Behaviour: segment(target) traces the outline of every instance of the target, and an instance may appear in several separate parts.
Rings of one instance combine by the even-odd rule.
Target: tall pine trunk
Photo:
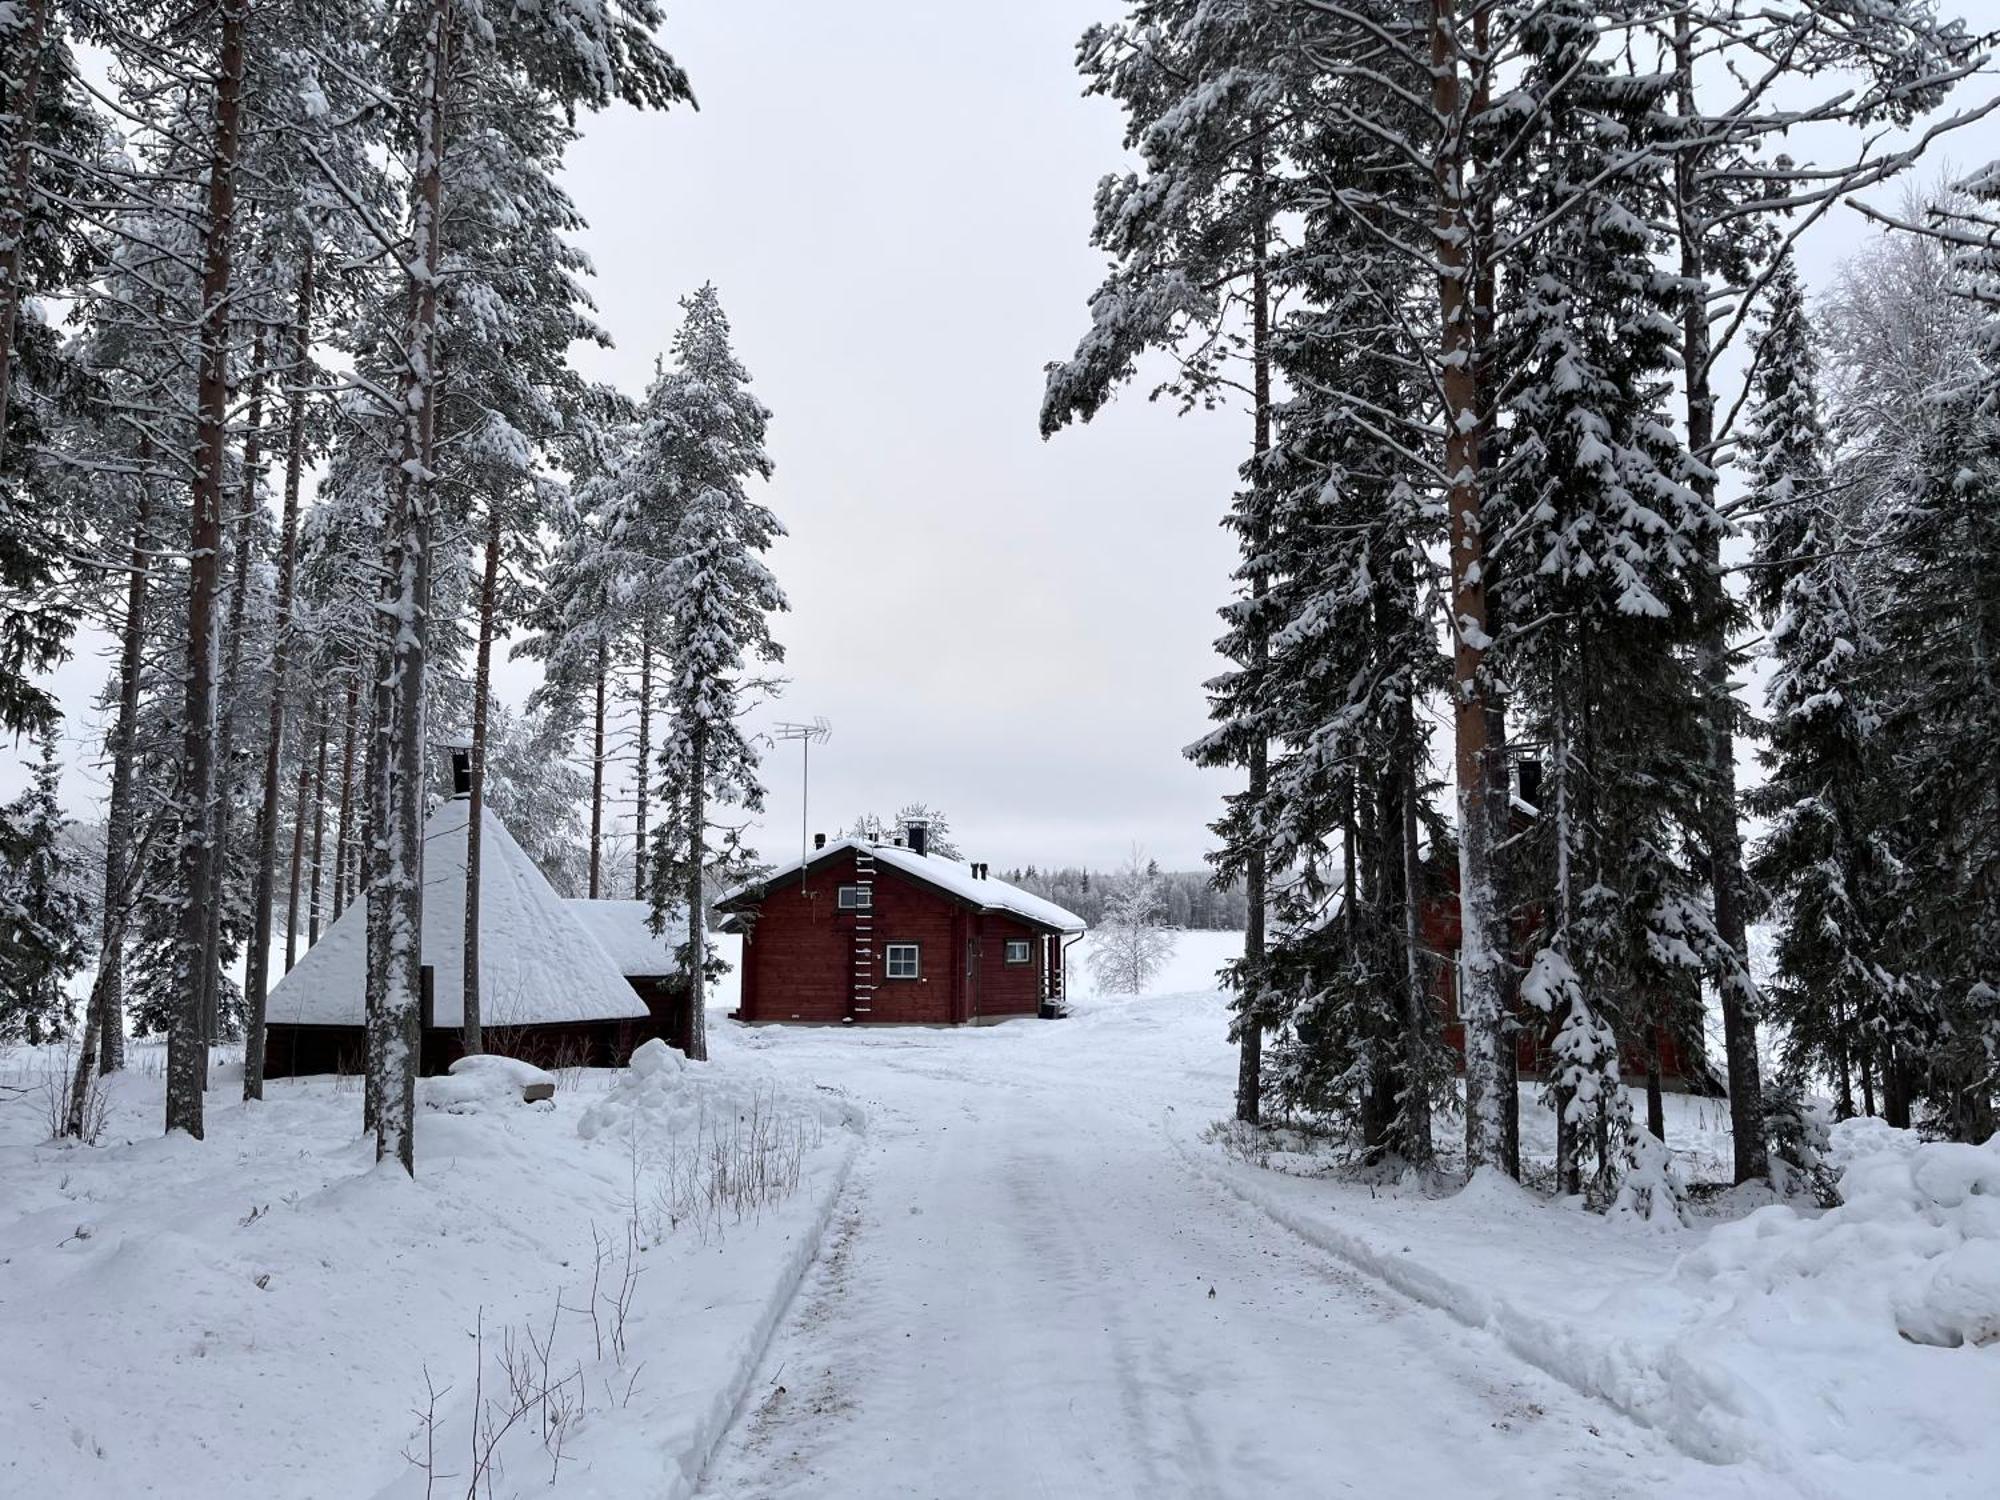
[[[208,990],[204,1000],[204,1034],[211,1045],[220,1040],[221,936],[228,889],[237,714],[241,693],[244,639],[252,565],[254,560],[261,453],[265,336],[261,326],[253,337],[251,382],[242,459],[242,480],[238,503],[237,536],[229,589],[229,608],[225,633],[225,655],[217,711],[218,794],[213,800],[213,857],[210,874],[208,926],[203,967]]]
[[[299,955],[300,920],[303,910],[301,895],[306,844],[306,828],[315,803],[311,765],[301,746],[295,789],[287,885],[285,967],[287,974],[296,965]],[[323,697],[318,685],[308,689],[307,710],[307,740],[312,737],[323,718]]]
[[[192,488],[181,793],[184,825],[178,863],[180,909],[176,947],[177,1005],[169,1025],[165,1112],[166,1131],[184,1130],[198,1139],[204,1134],[203,1094],[207,1057],[202,1008],[207,979],[200,971],[207,940],[206,896],[217,852],[209,843],[216,778],[214,735],[216,591],[227,446],[229,327],[236,174],[240,151],[247,0],[220,0],[218,61],[202,257],[202,302],[197,361],[197,444]]]
[[[686,785],[681,791],[687,815],[688,866],[684,885],[687,905],[689,959],[687,979],[689,1011],[687,1057],[691,1060],[708,1060],[705,1010],[706,927],[705,914],[705,786],[708,740],[707,727],[697,719],[690,727]]]
[[[434,475],[445,108],[451,64],[451,0],[434,0],[424,53],[419,157],[412,217],[413,265],[400,457],[396,472],[394,599],[390,673],[394,735],[385,770],[383,909],[386,929],[380,1030],[377,1138],[377,1160],[395,1159],[413,1175],[415,1081],[420,1062],[420,1029],[425,720]]]
[[[639,682],[637,700],[637,747],[635,777],[634,899],[644,899],[646,895],[646,845],[649,809],[651,738],[653,623],[649,613],[642,618],[639,658]]]
[[[281,809],[281,760],[285,723],[305,438],[306,376],[309,368],[314,267],[313,250],[306,248],[296,292],[288,400],[286,463],[278,563],[270,689],[257,826],[258,850],[245,989],[246,1018],[244,1099],[263,1097],[265,1027],[276,876],[277,835]]]
[[[591,816],[588,881],[588,895],[593,901],[601,897],[608,660],[608,644],[600,639],[596,664],[593,727]]]
[[[140,476],[137,508],[131,541],[125,615],[121,635],[118,709],[110,744],[111,782],[107,821],[101,933],[96,990],[99,1071],[109,1074],[124,1066],[123,956],[126,930],[134,898],[134,777],[150,563],[150,479]]]
[[[502,543],[502,513],[497,502],[490,507],[479,599],[479,629],[473,692],[473,712],[469,772],[464,922],[462,1047],[467,1054],[483,1053],[480,981],[481,900],[483,788],[489,717],[490,671]]]
[[[340,797],[336,823],[331,920],[338,921],[347,907],[353,875],[351,867],[355,861],[352,853],[356,747],[360,716],[360,670],[358,663],[349,672],[345,703]]]
[[[1445,405],[1447,498],[1454,656],[1453,704],[1460,868],[1459,1012],[1465,1036],[1465,1141],[1468,1172],[1498,1161],[1501,1144],[1498,1048],[1501,1007],[1496,870],[1491,826],[1486,618],[1480,433],[1481,409],[1473,286],[1472,224],[1466,206],[1467,144],[1457,0],[1430,0],[1433,101],[1439,132],[1434,165],[1438,200],[1435,234],[1441,338],[1441,382]]]
[[[54,0],[27,0],[27,13],[17,21],[19,45],[7,49],[21,70],[18,80],[9,78],[7,161],[4,209],[0,209],[0,461],[4,461],[16,326],[25,290],[23,249],[33,187],[33,156],[48,47],[48,27]]]
[[[321,935],[322,879],[324,844],[326,779],[330,728],[323,695],[316,695],[313,719],[316,732],[308,736],[316,744],[313,771],[312,826],[309,881],[307,901],[307,950],[317,944]]]
[[[1403,933],[1405,956],[1402,1038],[1402,1096],[1398,1113],[1401,1136],[1398,1147],[1406,1162],[1419,1167],[1430,1167],[1434,1157],[1431,1106],[1426,1080],[1429,1074],[1427,1051],[1437,1028],[1431,997],[1424,979],[1420,922],[1422,891],[1419,852],[1417,745],[1414,704],[1406,693],[1397,707],[1398,767],[1401,818],[1397,832],[1403,876]]]
[[[1264,120],[1260,117],[1253,126],[1250,170],[1261,207],[1252,248],[1253,471],[1253,528],[1245,543],[1254,551],[1251,579],[1253,617],[1250,629],[1250,672],[1261,676],[1268,659],[1268,627],[1264,610],[1269,583],[1262,558],[1267,544],[1261,491],[1266,481],[1261,469],[1271,449],[1271,383],[1268,209],[1261,204],[1266,190]],[[1262,983],[1267,943],[1267,856],[1263,834],[1253,832],[1246,853],[1244,873],[1246,916],[1244,963],[1246,982],[1239,999],[1239,1060],[1234,1114],[1239,1122],[1254,1125],[1260,1121],[1263,1025]],[[1261,731],[1253,734],[1248,756],[1246,796],[1255,816],[1261,818],[1268,791],[1268,744]]]
[[[1707,732],[1708,784],[1702,810],[1717,935],[1735,956],[1727,971],[1717,974],[1730,1098],[1736,1182],[1768,1176],[1754,1010],[1755,995],[1749,971],[1742,842],[1738,819],[1734,734],[1737,709],[1729,680],[1729,613],[1721,569],[1720,538],[1708,530],[1703,537],[1696,606],[1703,638],[1697,651]],[[1685,150],[1675,157],[1682,276],[1691,291],[1683,320],[1683,367],[1687,406],[1688,449],[1696,461],[1691,484],[1705,505],[1712,507],[1716,498],[1715,406],[1705,253],[1698,222],[1691,217],[1701,161]],[[1684,12],[1676,28],[1677,107],[1684,118],[1695,115],[1693,25]]]
[[[378,1131],[382,1114],[383,1026],[387,981],[388,887],[383,875],[389,834],[387,785],[394,732],[395,705],[390,668],[392,581],[386,575],[381,586],[380,635],[373,657],[373,674],[364,778],[364,793],[360,839],[361,867],[360,876],[366,943],[364,1010],[367,1055],[364,1086],[364,1129],[372,1134]]]

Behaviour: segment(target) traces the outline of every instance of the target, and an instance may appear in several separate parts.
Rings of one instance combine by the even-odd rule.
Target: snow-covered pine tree
[[[2000,1070],[2000,741],[2000,601],[1990,583],[2000,562],[2000,206],[2000,169],[1990,166],[1971,176],[1926,226],[1949,250],[1952,275],[1942,285],[1975,315],[1963,335],[1972,346],[1930,386],[1906,393],[1915,406],[1898,424],[1903,430],[1888,472],[1900,481],[1868,523],[1873,549],[1872,622],[1883,654],[1885,688],[1877,696],[1886,764],[1894,765],[1901,817],[1893,839],[1900,861],[1895,923],[1900,948],[1893,969],[1909,988],[1909,1004],[1931,1020],[1921,1056],[1897,1059],[1888,1082],[1897,1117],[1911,1093],[1929,1103],[1929,1127],[1958,1140],[1981,1141],[1994,1132]]]
[[[1729,356],[1762,290],[1781,264],[1773,248],[1791,243],[1849,195],[1906,168],[1947,131],[1979,117],[1977,109],[1936,123],[1894,149],[1881,149],[1879,124],[1905,125],[1939,104],[1972,64],[1981,44],[1959,20],[1941,18],[1931,0],[1779,0],[1748,13],[1732,0],[1695,0],[1632,16],[1651,35],[1660,72],[1673,78],[1671,227],[1681,276],[1690,289],[1683,307],[1681,353],[1690,485],[1713,506],[1739,400],[1722,388]],[[1745,621],[1741,603],[1725,584],[1718,538],[1710,537],[1696,600],[1704,624],[1699,649],[1710,779],[1694,825],[1705,848],[1721,962],[1711,975],[1720,995],[1730,1088],[1736,1179],[1742,1182],[1765,1173],[1755,1019],[1758,1000],[1748,964],[1747,908],[1736,784],[1735,743],[1747,726],[1733,686],[1740,664],[1734,643]],[[1829,158],[1806,164],[1792,161],[1802,119],[1814,123],[1813,143]],[[1817,79],[1817,97],[1800,89]]]
[[[1176,945],[1173,935],[1164,928],[1165,904],[1157,867],[1142,862],[1136,854],[1118,876],[1114,892],[1107,901],[1103,917],[1093,928],[1088,964],[1100,993],[1140,996],[1172,956]]]
[[[87,960],[91,914],[83,892],[84,872],[76,866],[63,837],[68,822],[59,805],[59,766],[52,732],[42,735],[39,760],[29,785],[14,801],[0,807],[0,1042],[42,1043],[71,1035],[75,1009],[65,985]]]
[[[1878,713],[1870,700],[1879,687],[1880,653],[1853,561],[1853,519],[1830,483],[1828,439],[1820,408],[1818,363],[1803,290],[1794,267],[1786,263],[1771,283],[1766,317],[1757,342],[1756,406],[1746,430],[1748,485],[1744,505],[1755,518],[1757,549],[1752,595],[1766,621],[1775,670],[1767,694],[1766,780],[1749,802],[1770,824],[1752,863],[1752,874],[1780,903],[1775,979],[1767,991],[1771,1017],[1784,1029],[1784,1057],[1794,1085],[1816,1077],[1837,1080],[1841,1111],[1854,1113],[1854,1074],[1875,1074],[1881,1057],[1908,1053],[1916,1044],[1898,1004],[1899,983],[1887,964],[1897,860],[1888,840]]]
[[[669,810],[654,839],[652,897],[656,923],[671,905],[684,900],[690,933],[681,956],[691,1002],[690,1057],[707,1059],[704,1000],[711,959],[706,944],[708,878],[711,867],[728,867],[740,857],[741,828],[718,822],[720,808],[762,809],[758,750],[742,728],[742,713],[758,685],[750,675],[756,664],[782,660],[782,649],[771,635],[770,616],[787,608],[785,596],[762,558],[784,529],[771,511],[751,497],[746,483],[773,471],[763,443],[770,413],[749,390],[749,375],[731,348],[729,324],[712,283],[682,301],[685,317],[671,347],[672,362],[648,408],[659,413],[631,461],[649,484],[658,484],[676,520],[665,581],[671,675],[664,694],[668,717],[658,763]]]

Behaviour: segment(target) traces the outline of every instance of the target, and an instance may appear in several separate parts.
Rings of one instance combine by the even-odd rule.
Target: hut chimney
[[[469,797],[471,789],[471,751],[469,747],[456,746],[451,749],[451,763],[453,790],[454,796]]]
[[[824,833],[817,833],[814,835],[813,846],[815,850],[823,850],[826,846],[828,836]]]
[[[913,820],[907,826],[908,847],[918,856],[926,856],[928,851],[928,824],[921,820]]]
[[[1543,784],[1543,767],[1538,759],[1523,759],[1518,766],[1518,794],[1521,801],[1531,806],[1540,808]]]

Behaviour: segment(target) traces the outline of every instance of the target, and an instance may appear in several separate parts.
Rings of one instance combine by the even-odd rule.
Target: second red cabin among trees
[[[984,865],[960,863],[927,853],[922,826],[912,826],[907,841],[837,840],[718,901],[724,930],[743,934],[740,1021],[753,1022],[967,1024],[1052,1013],[1063,1001],[1065,947],[1086,925],[1074,914],[989,875]]]

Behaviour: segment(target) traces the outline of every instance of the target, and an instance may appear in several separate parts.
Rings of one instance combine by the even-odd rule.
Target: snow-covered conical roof
[[[487,1027],[638,1018],[649,1013],[614,962],[491,811],[482,810],[480,960],[482,1024]],[[440,805],[424,828],[422,961],[433,968],[434,1022],[444,1028],[462,1023],[465,899],[468,799],[459,796]],[[355,902],[272,990],[267,1001],[267,1019],[274,1024],[357,1026],[363,1024],[367,944],[365,903]]]

